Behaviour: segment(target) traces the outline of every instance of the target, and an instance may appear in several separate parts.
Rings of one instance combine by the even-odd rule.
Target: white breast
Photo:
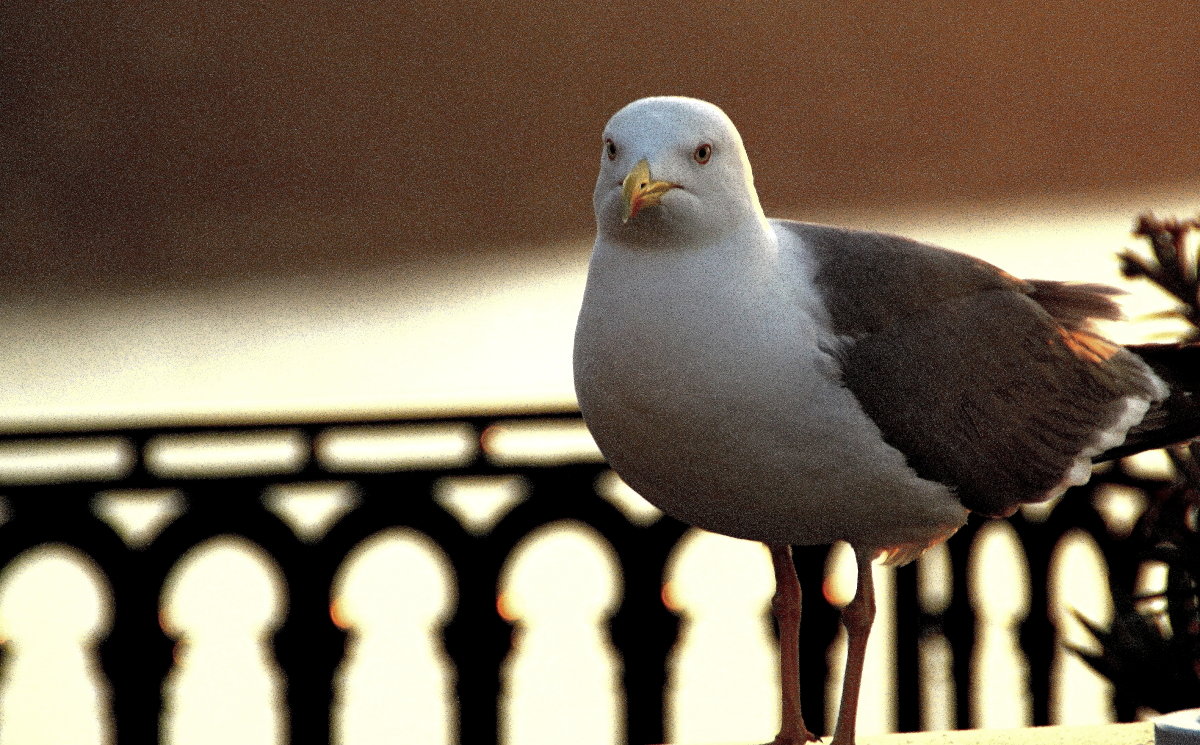
[[[879,546],[925,539],[934,531],[963,522],[965,512],[946,487],[920,479],[880,434],[839,380],[835,345],[811,280],[811,263],[802,246],[778,245],[773,235],[739,245],[656,249],[597,244],[576,334],[575,373],[579,402],[592,433],[612,465],[633,488],[669,514],[709,530],[748,539],[813,545],[868,536]]]

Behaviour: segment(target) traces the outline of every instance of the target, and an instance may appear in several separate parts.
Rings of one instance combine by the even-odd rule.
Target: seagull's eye
[[[606,138],[604,141],[604,152],[609,160],[614,160],[617,154],[617,147],[611,138]]]
[[[703,165],[710,161],[712,153],[712,145],[708,143],[703,143],[696,148],[692,155],[693,158],[698,164]]]

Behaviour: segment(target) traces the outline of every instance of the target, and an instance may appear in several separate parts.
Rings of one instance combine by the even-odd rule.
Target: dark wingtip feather
[[[1168,446],[1200,436],[1200,344],[1149,344],[1130,346],[1126,348],[1140,357],[1170,388],[1168,399],[1154,404],[1143,420],[1129,432],[1124,443],[1096,457],[1096,462],[1122,457],[1147,450]]]

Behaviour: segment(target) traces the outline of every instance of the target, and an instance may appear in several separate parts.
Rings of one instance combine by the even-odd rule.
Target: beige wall
[[[0,10],[5,37],[0,114],[0,218],[8,296],[95,293],[226,284],[231,278],[308,274],[322,278],[405,263],[420,255],[460,256],[585,238],[590,232],[590,192],[599,131],[610,112],[634,97],[657,92],[707,96],[727,108],[744,131],[768,211],[788,216],[821,217],[853,209],[904,209],[931,204],[966,212],[998,200],[1160,190],[1200,179],[1196,145],[1200,139],[1200,26],[1187,20],[1188,3],[1042,2],[761,3],[643,2],[360,3],[187,1],[107,6],[15,0]]]

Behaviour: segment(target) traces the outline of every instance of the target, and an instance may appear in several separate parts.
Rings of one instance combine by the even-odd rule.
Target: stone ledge
[[[1166,745],[1177,741],[1155,738],[1155,726],[1153,722],[1131,723],[1083,726],[1054,726],[1006,729],[948,731],[875,735],[858,735],[857,745]],[[828,745],[832,737],[821,738],[822,745]]]
[[[858,737],[858,745],[1155,745],[1155,725],[1151,722],[1081,726],[1054,726],[985,730],[981,729],[917,733],[905,733]],[[832,738],[824,738],[821,743],[826,743]]]

